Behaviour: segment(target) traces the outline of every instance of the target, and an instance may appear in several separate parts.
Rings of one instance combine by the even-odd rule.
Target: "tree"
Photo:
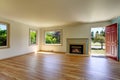
[[[102,30],[100,33],[100,36],[104,36],[105,38],[105,31]]]
[[[7,40],[7,31],[6,30],[2,30],[0,27],[0,46],[6,46]]]
[[[94,42],[94,43],[99,42],[101,45],[101,49],[103,49],[103,43],[105,43],[105,32],[102,30],[99,34],[98,30],[95,35]]]
[[[47,32],[45,36],[46,42],[48,44],[59,44],[60,42],[60,32],[59,31],[55,31],[53,32]]]
[[[31,31],[30,34],[31,44],[36,44],[36,32],[35,31]]]
[[[94,38],[94,32],[92,30],[91,35],[91,39],[93,42]]]

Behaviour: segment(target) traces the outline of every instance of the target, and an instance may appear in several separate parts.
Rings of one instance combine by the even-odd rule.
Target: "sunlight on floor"
[[[53,52],[45,52],[41,51],[36,53],[45,54],[56,54]]]
[[[92,53],[91,56],[107,56],[104,54],[96,54]]]

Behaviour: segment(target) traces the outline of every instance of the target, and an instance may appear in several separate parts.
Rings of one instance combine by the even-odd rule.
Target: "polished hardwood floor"
[[[34,53],[33,53],[21,56],[11,58],[3,60],[0,61],[0,80],[120,80],[120,62],[115,61],[107,58],[91,57],[79,56],[62,54],[46,52],[40,52],[36,54]]]

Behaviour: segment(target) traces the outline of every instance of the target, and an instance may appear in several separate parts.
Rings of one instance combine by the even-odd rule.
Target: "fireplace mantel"
[[[70,47],[71,43],[73,45],[83,45],[83,55],[88,55],[89,45],[89,39],[87,38],[67,38],[67,53],[70,54],[69,50],[70,52]]]

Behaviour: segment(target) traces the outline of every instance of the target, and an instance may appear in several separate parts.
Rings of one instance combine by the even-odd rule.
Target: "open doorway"
[[[91,28],[91,55],[94,56],[105,56],[105,27],[98,27],[94,28]]]

